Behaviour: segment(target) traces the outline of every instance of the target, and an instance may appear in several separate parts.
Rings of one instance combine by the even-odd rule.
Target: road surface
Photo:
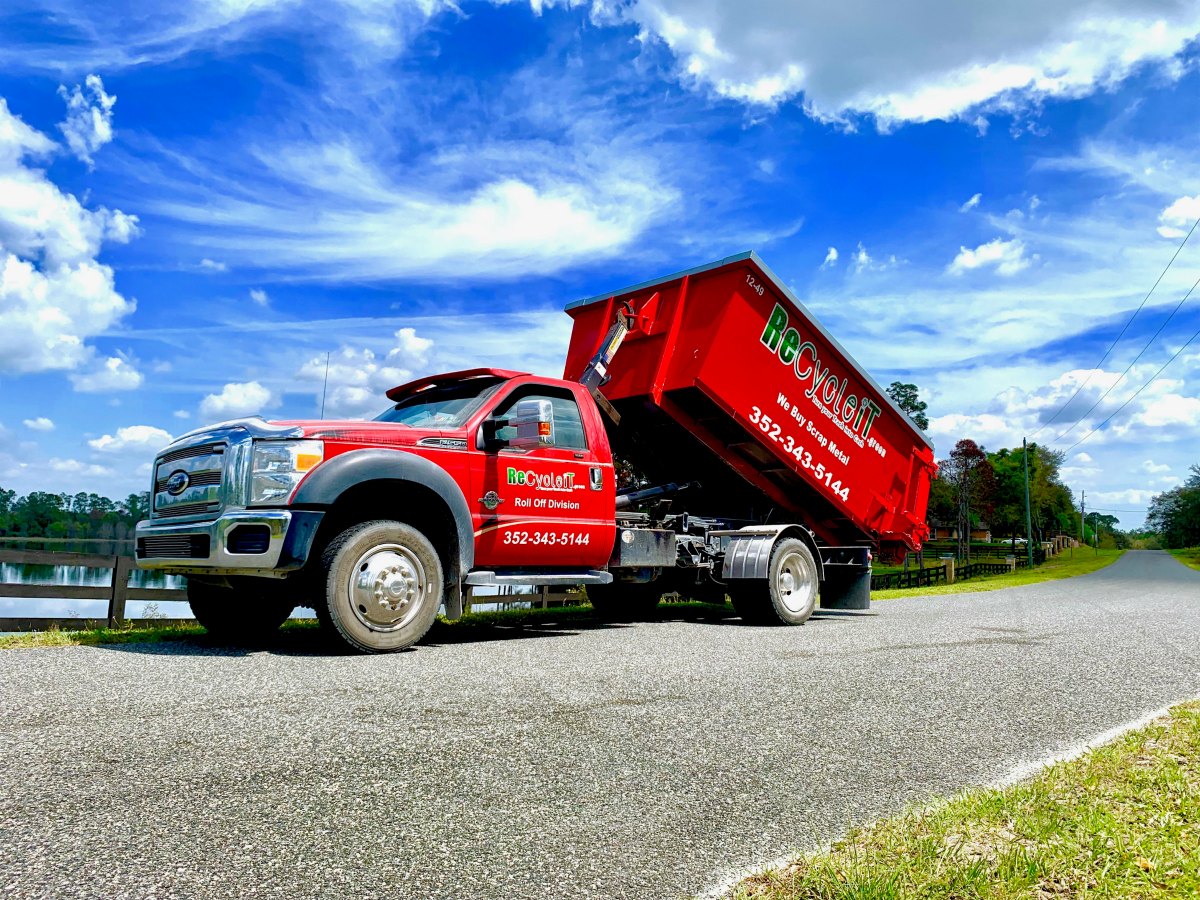
[[[709,889],[735,870],[834,838],[849,826],[1004,774],[1169,703],[1200,694],[1200,576],[1162,553],[1133,552],[1093,575],[990,593],[880,602],[867,614],[822,614],[802,628],[768,629],[727,621],[665,621],[627,626],[505,630],[380,658],[325,655],[300,634],[258,651],[224,648],[204,642],[0,652],[0,894],[15,897],[675,898]]]

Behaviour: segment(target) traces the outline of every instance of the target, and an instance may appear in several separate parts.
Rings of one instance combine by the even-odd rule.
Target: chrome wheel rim
[[[348,592],[351,609],[360,623],[372,631],[387,632],[399,630],[413,620],[420,609],[429,584],[426,571],[419,558],[408,548],[398,544],[376,545],[360,556],[353,567],[348,584]]]
[[[805,554],[795,550],[790,550],[780,559],[775,578],[776,593],[782,605],[792,614],[801,614],[807,609],[815,595],[815,571],[810,558]]]

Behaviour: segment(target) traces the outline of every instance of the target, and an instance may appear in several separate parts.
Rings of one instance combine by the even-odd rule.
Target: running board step
[[[499,573],[492,571],[483,570],[469,573],[465,580],[465,584],[471,586],[504,585],[529,585],[536,586],[590,584],[610,584],[613,580],[612,575],[607,571],[592,570],[574,573],[567,572],[539,573]]]

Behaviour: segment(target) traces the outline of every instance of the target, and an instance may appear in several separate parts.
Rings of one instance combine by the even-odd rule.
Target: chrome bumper
[[[279,510],[242,510],[226,512],[213,521],[163,524],[150,520],[139,522],[135,532],[138,568],[164,570],[181,574],[246,574],[282,576],[304,564],[321,517],[319,512]],[[266,547],[261,552],[239,553],[229,551],[228,536],[237,526],[265,526],[269,532]],[[171,549],[190,543],[189,553],[174,555]]]

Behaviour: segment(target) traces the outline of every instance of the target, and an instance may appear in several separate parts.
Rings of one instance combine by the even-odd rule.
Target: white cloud
[[[393,336],[394,344],[381,360],[372,349],[343,346],[328,360],[328,390],[325,400],[326,416],[345,418],[359,418],[376,415],[384,409],[388,402],[385,395],[387,390],[411,380],[415,374],[425,368],[434,341],[418,336],[412,327],[398,329]],[[298,377],[312,383],[319,393],[326,381],[327,362],[325,354],[309,359],[297,373]]]
[[[1005,241],[1000,237],[972,249],[961,247],[959,253],[947,268],[948,273],[960,275],[965,272],[985,267],[995,267],[995,271],[1002,276],[1012,276],[1029,267],[1031,258],[1025,256],[1025,246],[1021,241],[1016,239]],[[1031,259],[1038,259],[1035,254]]]
[[[826,255],[820,268],[834,267],[837,263],[839,256],[838,250],[834,247],[830,246],[827,251]]]
[[[269,305],[269,297],[266,291],[261,289],[252,289],[249,294],[251,300],[257,305],[261,307],[265,307]]]
[[[211,272],[226,272],[228,267],[224,262],[216,261],[209,258],[202,258],[198,265],[201,270]]]
[[[67,105],[67,117],[59,126],[72,152],[81,160],[91,166],[93,162],[92,154],[113,140],[112,118],[116,97],[106,93],[101,77],[90,73],[85,80],[84,86],[76,85],[69,91],[60,84],[59,93]]]
[[[266,408],[277,405],[278,401],[271,391],[256,381],[242,383],[227,383],[219,393],[206,395],[201,402],[200,411],[206,418],[221,419],[260,414]]]
[[[183,420],[190,419],[191,413],[187,410],[184,409],[174,410],[173,415],[174,417]]]
[[[1141,465],[1141,469],[1147,473],[1159,475],[1170,472],[1171,468],[1169,465],[1159,464],[1154,463],[1153,460],[1147,459]]]
[[[119,356],[101,360],[92,370],[81,373],[71,373],[69,377],[76,391],[87,393],[98,393],[133,390],[139,388],[144,380],[144,376],[127,358]]]
[[[49,460],[48,467],[51,471],[58,474],[90,478],[105,478],[115,475],[112,469],[101,465],[88,463],[73,459],[53,458]]]
[[[680,79],[748,103],[772,105],[802,95],[806,110],[820,119],[842,119],[855,114],[872,114],[882,126],[962,117],[970,121],[991,110],[1020,108],[1050,97],[1081,97],[1115,84],[1145,64],[1163,64],[1168,77],[1179,77],[1179,68],[1170,63],[1200,31],[1200,10],[1192,3],[1131,0],[1120,5],[1102,0],[1066,0],[1053,4],[1019,0],[1000,5],[967,4],[938,0],[915,4],[861,4],[852,6],[772,0],[750,0],[737,4],[683,0],[634,0],[623,4],[594,3],[604,21],[636,21],[644,40],[662,41],[678,59]]]
[[[36,418],[23,420],[23,424],[31,430],[42,432],[49,432],[55,430],[55,423],[50,419],[46,417],[38,417]]]
[[[960,206],[959,211],[964,213],[976,208],[980,204],[982,197],[982,193],[976,193]]]
[[[579,125],[580,135],[563,145],[539,141],[467,148],[447,147],[402,169],[384,164],[371,136],[331,130],[325,142],[293,142],[282,137],[268,145],[248,146],[246,155],[231,159],[226,147],[198,148],[199,155],[182,162],[177,156],[161,160],[167,179],[156,173],[155,194],[147,208],[176,222],[193,245],[243,268],[287,269],[315,279],[390,279],[429,275],[439,279],[508,278],[551,273],[620,253],[680,202],[681,193],[662,179],[657,154],[629,139],[619,155],[598,152],[590,126]],[[249,198],[240,185],[253,182],[259,189]]]
[[[99,438],[88,441],[89,446],[101,453],[112,454],[129,452],[154,453],[171,442],[174,438],[169,432],[157,427],[145,425],[134,425],[117,429],[115,435],[105,434]]]
[[[863,245],[860,241],[853,257],[855,272],[860,272],[870,267],[872,263],[872,259]]]
[[[1084,465],[1090,464],[1094,461],[1092,456],[1086,452],[1080,451],[1073,456],[1073,461],[1079,464]]]
[[[61,191],[34,162],[53,152],[55,144],[11,113],[4,98],[0,98],[0,371],[30,372],[76,369],[93,361],[96,352],[86,341],[109,328],[134,310],[135,304],[116,291],[112,269],[95,260],[104,241],[126,242],[137,234],[137,218],[115,210],[85,208],[73,195]]]
[[[1160,225],[1156,230],[1163,238],[1175,239],[1183,238],[1200,217],[1200,194],[1193,196],[1186,196],[1180,197],[1163,210],[1159,217]]]

